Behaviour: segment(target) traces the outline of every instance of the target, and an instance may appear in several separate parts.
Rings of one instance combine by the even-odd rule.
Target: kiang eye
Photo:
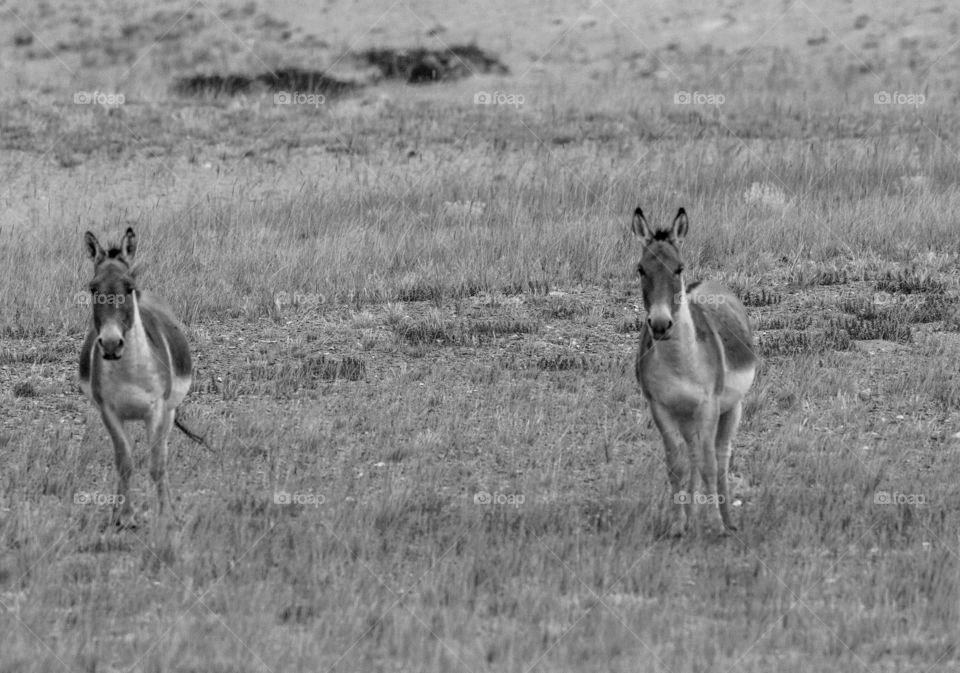
[[[644,270],[642,266],[638,265],[637,268],[637,272],[639,276],[644,277],[646,275]]]
[[[675,273],[677,274],[675,275],[681,275],[684,270],[684,269],[683,265],[680,265],[677,269]]]

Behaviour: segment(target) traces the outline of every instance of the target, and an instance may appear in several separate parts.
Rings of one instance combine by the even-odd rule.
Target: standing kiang
[[[639,383],[664,442],[666,467],[672,495],[670,534],[677,537],[686,533],[697,504],[706,505],[708,531],[723,536],[736,528],[731,520],[728,475],[732,442],[742,414],[742,401],[754,380],[758,359],[754,351],[752,330],[744,306],[731,291],[713,280],[685,285],[685,268],[679,247],[689,228],[687,213],[681,207],[669,229],[652,230],[638,206],[632,221],[632,231],[644,244],[637,270],[641,278],[643,304],[648,316],[641,334],[635,369]],[[696,490],[698,474],[704,491]],[[682,455],[685,444],[688,460]]]
[[[192,361],[184,331],[168,305],[158,296],[137,288],[137,269],[132,267],[137,247],[137,237],[129,227],[119,246],[105,250],[91,232],[84,233],[84,249],[94,264],[94,276],[89,285],[93,324],[83,344],[79,364],[80,385],[84,393],[92,399],[113,442],[118,481],[115,515],[117,524],[124,528],[138,525],[129,496],[129,483],[133,470],[130,441],[125,428],[126,421],[143,421],[151,454],[150,473],[157,490],[159,517],[168,511],[176,518],[166,481],[168,437],[174,423],[176,410],[187,394],[192,381]],[[195,439],[194,435],[177,422],[178,427]]]

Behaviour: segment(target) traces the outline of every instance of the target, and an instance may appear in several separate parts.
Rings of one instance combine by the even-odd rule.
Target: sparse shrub
[[[788,355],[797,355],[802,353],[850,350],[852,346],[851,338],[847,330],[834,326],[829,326],[824,330],[792,331],[783,331],[757,336],[758,350],[761,357],[768,357]]]

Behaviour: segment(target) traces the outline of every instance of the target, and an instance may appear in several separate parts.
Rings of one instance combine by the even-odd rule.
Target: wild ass
[[[136,288],[136,270],[132,268],[138,242],[132,228],[128,228],[120,246],[105,251],[91,232],[84,233],[84,248],[94,264],[94,277],[90,284],[93,323],[82,347],[79,364],[80,387],[95,403],[114,444],[115,462],[119,477],[117,523],[123,526],[135,525],[129,494],[129,482],[132,472],[131,447],[124,425],[126,421],[143,421],[151,451],[151,476],[157,488],[159,514],[173,509],[166,483],[167,442],[177,407],[184,399],[192,382],[192,363],[187,341],[180,325],[167,304],[156,295]],[[177,425],[192,438],[197,438],[177,421]]]
[[[684,535],[696,503],[708,504],[708,524],[711,531],[721,535],[736,529],[730,518],[727,478],[732,440],[741,417],[742,400],[754,380],[758,359],[754,352],[752,331],[744,306],[730,290],[715,282],[693,283],[685,288],[684,267],[678,246],[688,232],[688,217],[681,207],[669,229],[653,231],[638,206],[632,221],[632,232],[642,239],[644,248],[637,269],[641,278],[643,302],[648,317],[641,333],[635,371],[640,386],[649,403],[654,420],[664,440],[667,470],[673,498],[670,535]],[[689,458],[689,470],[680,450],[685,441]],[[705,493],[696,492],[697,474],[701,477]]]

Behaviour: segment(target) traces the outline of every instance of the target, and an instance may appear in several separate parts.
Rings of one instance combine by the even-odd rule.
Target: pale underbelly
[[[706,404],[717,403],[719,413],[726,413],[735,407],[742,399],[752,384],[755,374],[755,369],[725,372],[723,391],[717,396],[714,391],[714,382],[710,380],[701,380],[680,376],[667,369],[653,368],[640,376],[640,385],[645,395],[653,401],[679,414],[690,414]]]
[[[100,406],[111,411],[122,420],[139,420],[162,412],[165,407],[175,407],[183,399],[190,384],[189,378],[176,377],[171,392],[170,399],[165,400],[165,381],[155,367],[139,366],[130,366],[123,360],[118,361],[101,361],[93,381],[80,383],[87,393],[93,398],[91,387],[95,385],[101,399]]]

